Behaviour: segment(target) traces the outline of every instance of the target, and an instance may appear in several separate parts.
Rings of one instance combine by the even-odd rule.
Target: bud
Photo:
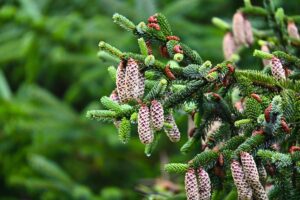
[[[194,169],[188,169],[188,170],[185,175],[185,188],[186,192],[187,200],[199,200],[199,194],[198,189],[197,180],[196,176],[195,171]]]
[[[181,62],[183,60],[184,56],[184,55],[180,53],[176,53],[173,58],[176,62]]]
[[[138,76],[138,89],[137,94],[139,98],[142,98],[144,96],[145,84],[145,78],[142,72],[139,71]]]
[[[277,80],[286,79],[285,75],[285,71],[280,60],[281,59],[276,58],[278,57],[273,57],[271,61],[271,68],[272,74]]]
[[[154,64],[155,60],[155,57],[153,55],[149,55],[145,58],[144,62],[146,66],[150,66]]]
[[[261,47],[261,51],[268,53],[270,53],[270,51],[267,44],[263,44]],[[271,64],[271,60],[265,59],[261,60],[263,61],[264,68],[265,67]]]
[[[152,131],[150,127],[150,117],[149,108],[145,105],[144,105],[140,107],[138,115],[138,131],[139,137],[142,143],[144,144],[148,144],[152,142],[154,138],[153,132]]]
[[[226,33],[223,39],[223,50],[224,58],[227,60],[229,60],[233,54],[234,54],[236,50],[236,46],[234,41],[234,37],[233,37],[232,33],[228,32],[229,33]]]
[[[120,101],[123,102],[126,100],[126,95],[125,78],[126,70],[124,64],[125,66],[124,61],[121,60],[119,64],[117,69],[116,82],[117,92],[119,96]]]
[[[255,199],[264,200],[268,199],[268,198],[264,189],[260,182],[259,178],[259,174],[257,169],[256,164],[252,155],[246,152],[241,152],[241,160],[243,168],[245,175],[245,177],[247,181],[250,185],[253,190],[253,197],[254,195]]]
[[[245,29],[244,17],[242,13],[240,12],[236,12],[233,17],[232,28],[235,41],[237,45],[241,45],[246,44],[246,40]]]
[[[151,115],[151,119],[152,125],[155,130],[161,130],[163,128],[164,122],[164,111],[162,106],[161,103],[156,100],[153,100],[151,103],[150,111]]]
[[[247,200],[251,200],[252,198],[252,190],[246,181],[244,173],[240,164],[238,161],[233,161],[231,164],[231,170],[234,183],[237,189],[239,199]]]
[[[199,181],[199,200],[210,200],[211,196],[211,182],[208,174],[204,169],[200,168],[197,170]]]
[[[287,28],[288,34],[291,38],[300,39],[300,38],[297,26],[295,24],[293,21],[289,21],[288,24]]]
[[[180,139],[180,132],[177,126],[173,116],[172,114],[168,114],[165,118],[165,122],[166,122],[172,125],[172,128],[171,129],[165,128],[165,131],[167,135],[172,142],[178,142]]]
[[[270,115],[272,108],[272,104],[271,104],[265,109],[264,114],[266,122],[270,122]]]
[[[249,20],[245,18],[244,21],[244,26],[245,36],[246,40],[249,45],[253,44],[254,40],[252,29],[252,26]]]
[[[125,79],[126,93],[127,100],[128,99],[134,99],[138,97],[139,78],[138,80],[139,72],[138,65],[136,61],[134,59],[130,58],[127,62]]]
[[[136,27],[137,32],[141,34],[144,34],[147,30],[147,26],[144,22],[140,22]]]
[[[111,99],[116,102],[119,103],[120,100],[116,89],[114,89],[110,95],[110,99]]]

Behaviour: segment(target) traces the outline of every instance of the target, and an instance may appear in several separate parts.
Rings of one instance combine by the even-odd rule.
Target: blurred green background
[[[186,139],[187,120],[184,115],[178,114],[177,121],[183,134],[182,141],[178,144],[172,144],[164,137],[151,157],[145,157],[143,146],[134,133],[129,145],[123,145],[118,141],[117,132],[113,125],[90,121],[85,118],[86,109],[100,109],[99,97],[106,95],[115,87],[107,72],[107,66],[116,65],[115,61],[97,58],[98,42],[103,40],[125,51],[138,51],[136,38],[113,23],[111,17],[116,12],[124,15],[135,22],[146,21],[149,16],[159,11],[167,16],[174,31],[183,41],[198,51],[205,60],[209,59],[216,63],[223,60],[221,48],[223,32],[212,26],[211,17],[217,16],[230,21],[233,13],[244,2],[233,0],[125,0],[0,0],[0,199],[10,200],[29,199],[55,200],[74,199],[97,199],[101,200],[140,199],[145,198],[145,192],[154,192],[155,179],[161,177],[165,179],[170,178],[160,170],[161,164],[170,160],[176,162],[189,160],[193,155],[180,156],[179,148]],[[299,0],[283,4],[288,14],[295,14],[299,5]],[[171,180],[183,181],[182,177],[172,177]]]

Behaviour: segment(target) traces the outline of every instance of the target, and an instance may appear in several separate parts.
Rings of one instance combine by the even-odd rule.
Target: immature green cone
[[[211,196],[211,182],[208,174],[204,169],[200,168],[197,171],[198,175],[199,189],[199,200],[210,200]]]
[[[297,26],[296,25],[293,21],[289,21],[288,24],[287,29],[288,33],[291,38],[300,39],[300,38]]]
[[[130,138],[131,126],[130,121],[124,117],[119,124],[119,130],[118,128],[119,137],[120,141],[124,143],[124,144],[128,142]]]
[[[244,19],[244,29],[246,42],[250,45],[252,45],[254,41],[253,33],[252,30],[252,26],[249,20],[245,18]]]
[[[124,61],[122,60],[121,60],[118,66],[117,70],[117,74],[116,81],[117,91],[120,101],[123,102],[126,100],[126,95],[125,78],[126,70]]]
[[[129,58],[127,62],[125,79],[126,95],[127,100],[134,99],[135,99],[138,97],[139,83],[139,71],[137,62],[134,59],[130,58]]]
[[[239,200],[251,200],[252,198],[252,190],[246,181],[244,173],[242,168],[239,162],[234,160],[233,162],[232,160],[231,166],[232,178],[233,176],[234,183],[237,189]]]
[[[138,132],[140,140],[143,144],[148,144],[152,142],[154,138],[154,135],[151,129],[150,124],[150,115],[149,108],[145,105],[144,105],[140,107],[138,115]]]
[[[165,122],[166,122],[172,125],[172,128],[168,129],[170,128],[165,128],[165,131],[170,140],[170,141],[174,142],[178,142],[180,139],[180,132],[177,126],[173,116],[172,114],[168,114],[165,118]]]
[[[144,73],[139,72],[138,75],[138,89],[137,94],[139,98],[142,98],[144,96],[145,84],[145,78],[143,74]]]
[[[223,38],[223,50],[224,58],[227,60],[229,60],[235,52],[237,48],[235,44],[234,38],[231,32],[227,32]]]
[[[276,58],[278,57],[273,57],[271,61],[271,68],[272,74],[275,78],[275,79],[279,80],[286,79],[285,72],[285,71],[280,60],[281,59]]]
[[[152,127],[156,130],[161,130],[163,128],[164,124],[164,112],[162,104],[158,101],[156,100],[152,100],[150,109],[151,117]]]
[[[246,179],[253,191],[253,197],[254,195],[255,199],[262,200],[267,200],[268,198],[266,193],[263,187],[260,182],[259,178],[259,174],[257,169],[256,164],[252,155],[246,152],[241,152],[241,160]]]
[[[237,45],[243,45],[247,43],[246,39],[245,30],[244,16],[243,15],[241,12],[236,12],[233,17],[232,28],[235,41]]]
[[[187,199],[188,200],[199,200],[199,194],[197,180],[196,174],[194,168],[193,170],[192,168],[188,170],[185,175],[185,188]]]

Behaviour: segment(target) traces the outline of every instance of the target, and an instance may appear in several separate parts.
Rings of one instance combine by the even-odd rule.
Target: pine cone
[[[140,107],[138,115],[138,131],[139,137],[142,143],[144,144],[148,144],[152,142],[154,138],[154,136],[150,126],[150,115],[149,108],[145,105],[144,105]]]
[[[165,128],[165,131],[167,135],[172,142],[178,142],[180,139],[180,132],[177,126],[173,116],[172,114],[168,114],[165,118],[165,122],[169,123],[173,126],[172,127],[171,129]]]
[[[211,196],[211,182],[208,174],[204,169],[200,168],[197,171],[198,175],[199,185],[199,200],[210,200]]]
[[[233,161],[231,164],[231,170],[233,179],[237,189],[239,199],[242,200],[251,200],[252,198],[252,190],[246,181],[244,173],[242,168],[239,162],[237,161]]]
[[[253,195],[256,199],[260,200],[264,200],[268,199],[268,198],[264,189],[260,182],[259,178],[259,174],[257,169],[256,164],[251,154],[250,154],[246,152],[242,152],[241,155],[241,160],[243,168],[245,175],[245,177],[247,181],[250,185],[253,190]]]
[[[265,167],[264,168],[263,164],[259,164],[257,168],[258,170],[260,182],[263,184],[265,184],[265,183],[267,179],[267,173]]]
[[[288,33],[291,38],[300,39],[300,38],[297,26],[296,25],[293,21],[289,21],[288,24],[287,29]]]
[[[270,53],[270,51],[267,44],[263,44],[261,47],[261,51],[265,52]],[[263,61],[264,68],[265,67],[271,64],[271,60],[265,59],[261,60]]]
[[[252,29],[252,26],[249,20],[245,18],[244,19],[244,27],[245,37],[248,44],[251,45],[253,44],[254,40]]]
[[[232,28],[235,41],[237,45],[242,45],[247,44],[245,32],[245,28],[244,17],[242,13],[240,12],[236,12],[233,17]]]
[[[226,33],[223,39],[223,51],[224,57],[226,60],[230,59],[233,54],[234,54],[236,50],[236,46],[234,40],[234,38],[231,32],[227,32],[229,33]]]
[[[156,101],[158,100],[153,100],[151,103],[150,111],[151,115],[151,119],[152,125],[155,130],[161,130],[163,128],[164,122],[164,112],[163,107],[160,102]]]
[[[126,95],[125,78],[126,70],[124,61],[122,60],[121,60],[118,66],[117,70],[116,81],[117,91],[120,101],[123,102],[126,100]]]
[[[138,97],[139,83],[139,71],[137,62],[134,59],[130,58],[127,62],[125,80],[126,94],[127,100],[134,99],[135,99]]]
[[[198,189],[197,180],[196,176],[195,171],[194,169],[190,169],[186,172],[185,177],[185,188],[186,192],[187,200],[199,200],[199,194]]]
[[[144,96],[145,84],[145,78],[143,74],[144,73],[139,72],[138,75],[138,91],[137,93],[139,94],[137,94],[139,98],[142,98]]]
[[[285,71],[280,60],[281,59],[279,59],[275,57],[273,57],[271,61],[271,68],[272,74],[277,80],[286,79],[285,75]]]

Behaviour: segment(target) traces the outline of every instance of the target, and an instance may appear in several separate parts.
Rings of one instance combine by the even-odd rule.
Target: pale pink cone
[[[251,200],[252,198],[252,190],[246,181],[244,173],[242,168],[239,162],[237,161],[232,161],[231,166],[232,178],[233,176],[234,183],[237,189],[238,194],[238,198],[241,200]]]
[[[223,51],[224,57],[226,60],[230,59],[233,54],[235,53],[236,49],[236,47],[233,36],[231,32],[229,32],[225,34],[223,38]]]
[[[249,20],[245,18],[244,21],[244,29],[246,40],[249,45],[252,45],[254,41],[253,31],[252,30],[252,26]]]
[[[296,25],[293,21],[289,21],[288,24],[287,29],[288,33],[291,38],[300,39],[300,38],[297,26]]]
[[[199,184],[198,189],[199,187],[199,200],[210,200],[211,196],[211,183],[210,178],[208,174],[204,169],[200,168],[197,170],[198,176],[198,180]]]
[[[126,99],[126,94],[125,79],[126,69],[124,65],[124,61],[121,60],[118,66],[117,70],[116,81],[116,85],[119,98],[121,102],[124,102]]]
[[[139,71],[137,62],[134,59],[130,58],[129,60],[128,58],[126,69],[125,82],[126,94],[127,100],[135,99],[138,97],[139,83]]]
[[[271,60],[271,68],[272,74],[275,78],[275,79],[279,80],[286,79],[285,72],[285,71],[280,60],[281,59],[276,58],[278,57],[273,57]]]
[[[187,199],[188,200],[199,200],[199,196],[197,180],[196,174],[194,169],[190,169],[186,172],[185,177],[185,188]]]
[[[244,17],[242,13],[240,12],[236,12],[233,17],[232,26],[233,33],[236,45],[243,45],[247,44],[245,32],[245,28]]]
[[[151,117],[152,127],[156,130],[161,130],[163,128],[164,124],[164,112],[162,104],[156,100],[152,100],[150,109]]]
[[[173,116],[172,114],[168,114],[165,118],[165,122],[169,123],[173,126],[172,127],[171,129],[165,128],[165,131],[170,140],[170,141],[174,142],[178,142],[180,139],[180,132],[177,126]]]
[[[152,142],[154,138],[153,132],[152,132],[150,124],[150,115],[149,108],[145,105],[144,105],[140,107],[138,115],[138,132],[140,140],[143,144],[148,144]]]
[[[257,169],[256,164],[252,155],[246,152],[242,152],[241,155],[241,160],[243,168],[244,174],[245,172],[245,177],[246,179],[253,191],[253,196],[258,200],[267,200],[268,198],[266,193],[263,187],[260,182],[259,178],[259,174]]]

